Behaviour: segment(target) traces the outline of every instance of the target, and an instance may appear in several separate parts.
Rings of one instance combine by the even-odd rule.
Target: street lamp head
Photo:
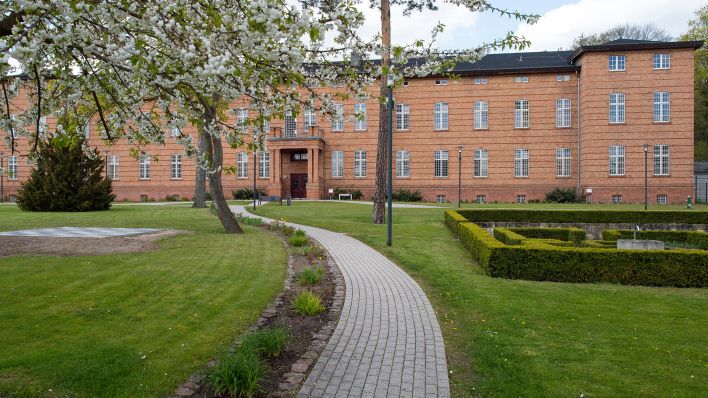
[[[644,144],[643,148],[644,150],[644,152],[648,152],[649,145],[648,144]]]
[[[387,87],[393,87],[395,83],[395,78],[393,74],[388,74],[387,77]]]
[[[458,145],[458,153],[461,153],[462,151],[463,146],[462,145]]]

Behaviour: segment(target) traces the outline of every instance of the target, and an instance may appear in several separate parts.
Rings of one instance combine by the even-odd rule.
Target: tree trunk
[[[206,208],[206,170],[198,165],[196,167],[195,182],[193,202],[192,208]],[[198,157],[201,157],[205,153],[206,141],[205,133],[201,130],[198,134]]]
[[[236,220],[227,203],[224,197],[222,183],[223,149],[220,136],[210,134],[206,137],[206,152],[209,163],[209,168],[210,172],[209,179],[209,187],[216,213],[224,228],[226,233],[244,233]],[[211,125],[216,117],[216,108],[212,105],[208,105],[205,114],[205,124]]]
[[[390,64],[391,31],[390,18],[390,7],[389,0],[382,0],[380,9],[381,13],[381,25],[383,50],[381,63],[383,72],[381,78],[380,98],[379,105],[379,130],[377,145],[377,151],[375,177],[375,189],[373,197],[373,206],[372,221],[375,225],[384,223],[385,211],[386,173],[391,161],[387,157],[388,121],[387,106],[387,102],[383,100],[387,94],[387,77],[385,71]]]

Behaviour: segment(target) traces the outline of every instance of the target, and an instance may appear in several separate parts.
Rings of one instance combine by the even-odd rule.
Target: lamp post
[[[257,179],[256,181],[258,170],[258,163],[256,145],[256,139],[257,137],[256,132],[254,129],[253,140],[254,161],[253,174],[253,208],[254,212],[256,211],[257,191]]]
[[[4,178],[5,170],[3,161],[4,153],[0,152],[0,203],[4,203]]]
[[[644,151],[644,209],[647,210],[648,206],[648,153],[649,145],[645,143],[643,147]]]
[[[388,169],[387,180],[387,195],[388,205],[387,228],[387,246],[392,246],[392,175],[393,161],[392,154],[393,150],[392,139],[392,129],[393,103],[393,86],[395,81],[393,75],[390,73],[387,77],[387,120],[388,124],[387,129],[388,144],[387,149]]]
[[[462,207],[461,206],[461,170],[462,154],[462,150],[463,146],[462,145],[458,145],[458,208]]]

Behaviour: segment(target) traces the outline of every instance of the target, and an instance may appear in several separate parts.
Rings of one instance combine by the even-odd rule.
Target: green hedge
[[[688,287],[702,287],[708,284],[708,253],[688,250],[641,251],[593,248],[554,247],[546,243],[531,239],[526,239],[521,246],[508,246],[489,235],[485,229],[473,223],[458,223],[460,240],[470,251],[479,264],[490,276],[514,279],[583,283],[603,282],[636,285]]]
[[[471,210],[461,210],[457,212],[471,222],[519,222],[542,223],[654,223],[703,224],[708,224],[708,212],[704,211],[654,211],[590,210],[537,210],[515,209],[473,209]]]
[[[514,232],[506,228],[494,228],[493,232],[494,238],[507,245],[520,245],[525,239],[525,237]]]
[[[586,239],[586,233],[583,229],[577,228],[536,228],[523,227],[519,228],[509,228],[510,230],[528,238],[545,239],[553,239],[573,242],[574,244],[578,244]]]
[[[652,230],[645,230],[641,231],[637,231],[637,238],[641,239],[656,240],[667,242],[678,242],[697,247],[704,250],[708,250],[708,233],[701,231],[674,231]],[[618,230],[605,230],[602,232],[603,240],[611,241],[615,241],[619,239],[632,239],[634,235],[633,230]]]
[[[464,217],[455,211],[447,210],[444,214],[446,224],[451,228],[456,235],[459,235],[458,224],[464,222],[469,222]]]

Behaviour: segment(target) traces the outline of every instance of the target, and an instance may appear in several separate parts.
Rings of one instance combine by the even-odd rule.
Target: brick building
[[[684,202],[694,191],[693,160],[694,52],[703,42],[659,42],[618,40],[604,44],[567,51],[490,54],[477,62],[460,64],[454,70],[459,79],[438,77],[410,78],[394,91],[394,189],[420,190],[428,201],[457,201],[459,171],[463,201],[524,202],[545,197],[545,193],[557,187],[577,188],[590,194],[592,202],[643,202],[645,145],[647,150],[649,201],[660,203]],[[378,98],[342,102],[342,117],[332,120],[304,110],[296,117],[272,121],[266,152],[256,155],[244,148],[225,149],[224,164],[236,167],[236,174],[223,176],[224,191],[253,186],[254,170],[258,186],[272,195],[314,198],[327,197],[329,188],[358,189],[369,199],[373,192],[378,122]],[[166,146],[150,146],[139,160],[130,156],[131,145],[121,142],[107,147],[98,136],[97,125],[88,130],[90,145],[97,147],[108,158],[108,171],[119,199],[162,199],[168,196],[192,197],[195,168],[192,160],[182,155],[182,148],[171,139]],[[27,138],[19,138],[19,153],[11,156],[5,146],[3,163],[10,175],[4,178],[4,196],[13,196],[22,180],[29,174],[31,166],[26,157]],[[12,106],[19,110],[25,105],[20,97]],[[196,136],[196,128],[188,127],[185,132]]]

